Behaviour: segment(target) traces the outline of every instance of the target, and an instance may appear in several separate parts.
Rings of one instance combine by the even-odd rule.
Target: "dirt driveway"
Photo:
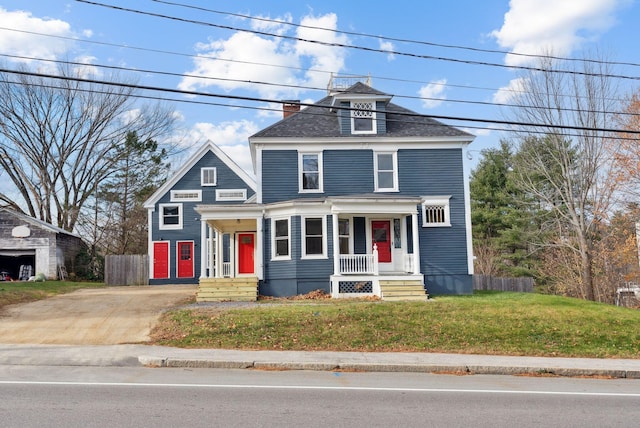
[[[5,307],[0,313],[0,344],[64,344],[85,345],[139,343],[147,341],[152,327],[159,317],[163,309],[178,305],[195,295],[197,286],[174,286],[114,287],[95,289],[85,289],[39,301]]]

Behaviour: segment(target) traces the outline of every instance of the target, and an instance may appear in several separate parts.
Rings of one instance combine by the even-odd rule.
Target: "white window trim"
[[[246,201],[247,197],[247,189],[216,189],[216,201]],[[243,194],[240,196],[223,196],[224,192],[236,192]]]
[[[298,152],[298,167],[299,175],[298,173],[299,183],[299,193],[323,193],[323,152]],[[304,174],[303,167],[303,155],[317,155],[318,159],[318,189],[303,189],[304,184],[303,175]]]
[[[202,190],[170,190],[170,202],[198,202],[202,200]],[[196,194],[196,197],[182,197],[179,195],[189,195],[191,194]]]
[[[159,230],[179,230],[183,228],[183,205],[180,203],[168,203],[164,204],[159,204]],[[164,225],[164,207],[177,207],[178,211],[179,223],[176,225]]]
[[[374,192],[399,192],[398,176],[398,172],[397,151],[374,151]],[[378,181],[378,172],[379,174],[378,165],[378,155],[384,155],[392,155],[393,169],[393,175],[394,187],[390,188],[380,188]]]
[[[339,215],[338,221],[343,220],[348,220],[349,224],[349,231],[348,237],[349,251],[347,254],[354,254],[354,236],[353,227],[354,229],[353,221],[353,217],[340,217]],[[346,237],[347,237],[347,235],[342,235],[338,234],[338,244],[339,246],[340,239]],[[340,255],[339,251],[339,247],[338,252]],[[338,229],[339,231],[339,227],[338,225]]]
[[[422,227],[451,227],[450,216],[450,200],[451,196],[425,196],[421,205]],[[444,208],[445,221],[442,223],[428,223],[426,220],[426,206],[434,206],[432,205],[441,206]]]
[[[309,215],[307,216],[301,216],[301,259],[327,259],[327,215]],[[318,254],[306,255],[306,219],[318,219],[322,219],[322,254]]]
[[[376,104],[376,100],[367,101],[350,101],[350,110],[351,134],[377,134],[377,125]],[[372,130],[358,131],[355,128],[355,120],[354,113],[356,109],[354,105],[356,103],[363,103],[365,102],[369,103],[373,106],[371,107],[372,115],[371,119],[372,121]]]
[[[292,247],[291,246],[291,217],[272,217],[271,220],[271,249],[272,247],[271,256],[271,260],[275,261],[284,260],[291,260]],[[288,240],[289,244],[288,247],[289,251],[287,256],[276,256],[276,221],[280,220],[287,220],[288,234]]]
[[[215,167],[204,167],[202,168],[201,169],[201,186],[205,187],[210,186],[216,186],[217,184],[217,168]],[[205,183],[204,179],[205,175],[205,171],[213,171],[214,173],[214,178],[213,183]]]

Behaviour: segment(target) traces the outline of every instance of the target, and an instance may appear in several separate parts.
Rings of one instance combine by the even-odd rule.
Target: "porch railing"
[[[414,272],[414,255],[412,254],[405,254],[404,259],[404,268],[405,272],[412,273]]]
[[[377,246],[374,245],[372,254],[357,254],[339,255],[339,264],[340,274],[350,275],[351,274],[369,274],[378,275],[378,255]]]
[[[224,262],[222,265],[222,276],[225,277],[231,277],[231,263],[229,262]]]

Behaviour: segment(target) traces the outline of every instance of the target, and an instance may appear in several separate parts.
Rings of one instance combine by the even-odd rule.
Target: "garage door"
[[[29,276],[34,275],[35,269],[35,250],[24,250],[0,249],[0,271],[7,271],[11,278],[26,280]]]

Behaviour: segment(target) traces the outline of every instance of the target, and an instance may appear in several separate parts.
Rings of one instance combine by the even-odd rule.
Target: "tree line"
[[[169,170],[170,146],[157,142],[171,136],[175,126],[175,115],[171,109],[161,104],[142,104],[137,101],[135,86],[115,75],[103,76],[104,81],[129,83],[121,86],[93,83],[81,80],[88,70],[62,64],[57,70],[56,78],[35,76],[27,73],[1,73],[0,80],[0,175],[4,184],[0,189],[0,205],[48,222],[66,231],[78,233],[88,246],[83,258],[83,276],[92,279],[100,279],[104,273],[101,264],[105,254],[145,254],[147,250],[147,216],[142,204],[165,179]]]
[[[537,124],[512,128],[497,148],[483,150],[481,160],[472,172],[470,185],[475,263],[475,272],[490,275],[534,277],[540,289],[552,293],[610,303],[614,301],[616,289],[628,282],[637,282],[640,274],[636,241],[636,224],[640,210],[638,203],[640,154],[640,100],[637,92],[625,98],[621,94],[607,61],[592,56],[562,64],[550,57],[541,59],[537,71],[530,71],[519,78],[521,86],[512,98],[513,107],[506,113],[521,123]],[[574,71],[569,74],[552,72],[560,67]]]

